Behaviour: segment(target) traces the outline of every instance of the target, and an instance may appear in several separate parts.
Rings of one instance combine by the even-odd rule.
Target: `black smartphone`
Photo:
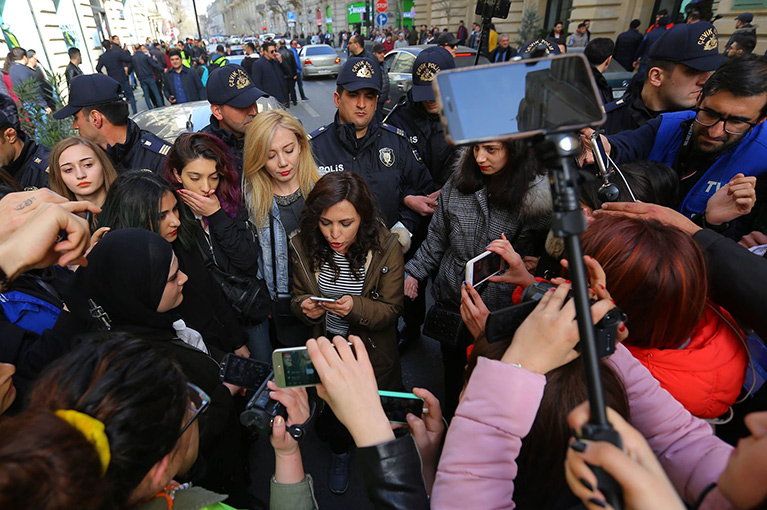
[[[379,394],[384,411],[390,423],[397,423],[406,424],[407,420],[406,416],[410,413],[420,418],[422,416],[424,400],[412,393],[406,393],[386,391],[379,390]]]
[[[230,353],[225,356],[220,368],[220,377],[221,381],[255,391],[259,389],[268,378],[272,372],[272,368],[270,364],[249,358]]]

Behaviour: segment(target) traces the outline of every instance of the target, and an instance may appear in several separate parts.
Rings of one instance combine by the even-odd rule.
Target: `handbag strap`
[[[271,212],[269,213],[270,221],[270,237],[272,257],[272,265],[273,279],[274,293],[275,297],[278,294],[277,283],[276,259],[275,240],[274,228],[275,226],[274,218]]]

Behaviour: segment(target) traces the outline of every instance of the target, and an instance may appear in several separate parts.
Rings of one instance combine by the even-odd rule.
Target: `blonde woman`
[[[98,146],[90,140],[74,135],[59,142],[52,149],[49,159],[49,184],[51,189],[60,195],[73,201],[88,201],[100,207],[104,204],[108,189],[117,176],[115,169],[105,152]]]
[[[251,123],[246,133],[244,148],[243,174],[243,191],[251,222],[257,229],[261,250],[260,271],[267,284],[277,309],[272,315],[272,336],[281,344],[303,345],[309,337],[301,338],[306,331],[300,331],[301,326],[290,311],[290,290],[291,274],[288,240],[291,233],[297,229],[304,206],[304,200],[319,179],[317,167],[312,155],[305,130],[293,116],[284,110],[261,112]]]

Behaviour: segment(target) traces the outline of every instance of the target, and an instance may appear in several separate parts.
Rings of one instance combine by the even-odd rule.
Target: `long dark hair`
[[[76,410],[97,419],[105,425],[111,457],[107,471],[101,482],[106,485],[112,500],[109,509],[126,507],[131,494],[154,465],[175,448],[188,404],[189,391],[186,378],[178,366],[149,342],[124,333],[111,333],[84,344],[56,362],[37,382],[30,397],[30,409],[54,411],[61,409]]]
[[[181,135],[176,139],[168,154],[162,176],[176,189],[180,189],[184,186],[177,180],[174,171],[181,175],[184,167],[192,161],[200,158],[214,161],[220,181],[216,189],[215,194],[220,201],[222,208],[230,218],[234,218],[242,206],[242,196],[239,178],[234,166],[233,157],[229,148],[217,137],[203,133],[190,133]]]
[[[475,159],[473,152],[475,145],[471,145],[465,150],[460,159],[453,178],[455,186],[462,194],[473,194],[486,186],[488,204],[515,212],[519,210],[533,180],[538,176],[544,174],[545,170],[539,162],[534,151],[526,142],[520,140],[500,141],[506,152],[507,158],[505,166],[498,172],[491,176],[483,175]]]
[[[520,452],[516,460],[518,471],[514,481],[514,501],[518,508],[546,508],[553,507],[569,494],[564,471],[564,462],[571,431],[567,422],[567,415],[575,407],[588,398],[582,361],[577,359],[546,374],[546,384],[541,402],[532,427],[528,435],[523,438]],[[600,361],[600,369],[607,405],[613,408],[628,421],[630,412],[626,391],[620,378],[605,361]],[[512,339],[488,344],[483,335],[476,343],[469,358],[465,377],[467,381],[476,366],[478,357],[500,360],[510,344]]]
[[[160,204],[165,193],[170,192],[174,195],[178,203],[178,208],[181,225],[178,232],[178,238],[185,250],[190,251],[195,249],[197,223],[183,205],[176,191],[168,182],[151,172],[142,170],[135,170],[123,173],[111,185],[101,212],[98,216],[98,227],[106,226],[114,230],[125,228],[139,228],[159,233],[160,229]]]
[[[334,172],[326,175],[320,179],[306,199],[300,222],[301,236],[310,257],[309,265],[312,271],[317,271],[324,262],[334,270],[336,280],[340,273],[340,269],[334,261],[332,249],[319,228],[319,218],[325,210],[340,202],[347,200],[354,206],[361,219],[356,240],[349,249],[346,255],[353,276],[358,279],[362,278],[362,269],[369,251],[382,249],[379,243],[379,236],[384,227],[380,215],[377,203],[364,180],[358,174],[351,172]]]

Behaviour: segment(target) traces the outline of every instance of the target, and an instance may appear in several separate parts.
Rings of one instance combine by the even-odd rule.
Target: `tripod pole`
[[[483,16],[482,23],[482,28],[480,33],[479,42],[476,53],[475,58],[474,66],[478,65],[480,56],[482,50],[482,46],[487,40],[489,43],[489,26],[491,22],[492,18],[491,17]],[[488,49],[489,52],[489,46]]]

